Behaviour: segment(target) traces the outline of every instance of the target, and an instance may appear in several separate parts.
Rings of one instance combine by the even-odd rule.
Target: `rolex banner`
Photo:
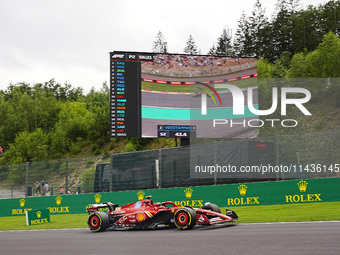
[[[37,210],[44,207],[51,215],[56,214],[87,213],[86,209],[91,204],[96,204],[106,202],[112,202],[116,204],[123,205],[144,199],[147,196],[152,196],[154,202],[172,201],[179,206],[201,207],[207,202],[211,202],[216,204],[221,207],[246,206],[285,204],[319,203],[328,202],[340,201],[340,178],[324,178],[320,179],[303,179],[282,181],[266,182],[245,183],[207,186],[196,186],[145,190],[136,188],[136,190],[114,192],[94,193],[71,195],[47,196],[10,199],[0,199],[0,217],[17,216],[24,216],[28,211],[37,217],[33,223],[43,223],[46,217],[42,217],[42,210]],[[36,212],[40,211],[41,215]]]
[[[41,210],[36,210],[26,211],[26,225],[36,225],[50,222],[50,211],[47,209],[39,209]]]

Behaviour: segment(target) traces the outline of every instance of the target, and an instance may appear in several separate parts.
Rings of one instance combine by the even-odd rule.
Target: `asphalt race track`
[[[214,128],[214,132],[210,132],[213,127],[213,119],[234,119],[234,116],[230,116],[226,114],[225,109],[232,109],[233,103],[233,97],[231,93],[219,92],[223,106],[218,101],[216,106],[208,95],[207,108],[217,110],[219,110],[220,115],[212,117],[209,113],[210,119],[194,119],[201,107],[201,96],[193,97],[192,93],[162,93],[150,91],[142,91],[142,137],[157,137],[157,125],[192,125],[197,127],[196,138],[223,138],[237,136],[245,133],[247,138],[249,134],[255,135],[254,131],[250,131],[248,126],[239,124],[229,126],[223,125]],[[226,75],[210,77],[178,78],[180,77],[159,77],[146,74],[142,74],[144,78],[155,79],[197,81],[216,79],[222,79],[247,75],[257,72],[257,68],[251,68],[239,72]],[[256,87],[253,94],[253,104],[258,106],[258,92]],[[237,119],[237,123],[247,122],[253,118],[247,117]],[[245,99],[248,97],[248,91],[246,88],[243,92]],[[245,106],[247,106],[247,100],[245,100]],[[254,85],[256,86],[256,79]],[[192,116],[193,110],[195,112]],[[183,117],[185,114],[186,118]]]
[[[157,125],[197,125],[197,137],[212,138],[222,138],[229,137],[236,133],[242,133],[243,130],[247,130],[247,128],[243,128],[240,124],[232,127],[227,125],[220,125],[214,128],[214,132],[211,132],[213,119],[223,119],[234,118],[233,116],[221,115],[223,116],[216,117],[205,120],[200,120],[190,119],[192,115],[189,114],[189,118],[185,120],[177,119],[172,119],[168,112],[164,112],[163,119],[160,119],[155,116],[149,118],[142,114],[142,133],[143,137],[157,137]],[[145,107],[159,108],[180,109],[184,110],[185,109],[198,109],[200,112],[201,102],[201,97],[194,98],[189,94],[179,94],[157,93],[144,91],[142,94],[142,105]],[[221,109],[223,114],[223,109],[231,108],[233,105],[233,98],[231,93],[220,93],[221,99],[223,103],[223,107],[219,105],[215,106],[212,100],[208,100],[207,107],[215,109]],[[256,87],[253,93],[253,104],[258,105],[258,91]],[[254,118],[249,117],[247,118],[241,118],[236,121],[241,124],[243,121],[247,121]],[[248,98],[248,90],[243,90],[244,98]],[[246,99],[245,101],[245,106],[248,106]],[[255,125],[257,124],[253,123],[251,124]]]
[[[175,94],[151,92],[143,91],[142,94],[142,106],[162,107],[169,108],[196,108],[201,109],[201,97],[194,98],[191,94]],[[233,107],[233,97],[231,93],[220,93],[221,100],[223,104],[223,107]],[[256,105],[258,104],[258,90],[259,89],[255,88],[253,94],[253,104]],[[212,108],[210,107],[222,108],[219,103],[216,107],[212,100],[207,100],[207,107]],[[243,92],[245,100],[245,107],[247,104],[248,91],[244,90]]]
[[[339,254],[340,248],[339,240],[340,230],[340,222],[307,222],[301,223],[245,224],[206,226],[196,226],[192,231],[183,231],[175,229],[166,230],[108,231],[101,233],[93,233],[86,229],[50,230],[22,231],[0,231],[0,240],[1,254],[33,254],[37,255],[56,254],[70,254],[75,255],[82,254],[146,254],[150,255],[185,254],[298,254]]]

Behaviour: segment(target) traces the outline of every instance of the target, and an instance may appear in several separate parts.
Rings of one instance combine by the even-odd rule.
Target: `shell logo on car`
[[[139,222],[144,221],[146,217],[145,217],[144,213],[138,213],[137,215],[137,219]]]

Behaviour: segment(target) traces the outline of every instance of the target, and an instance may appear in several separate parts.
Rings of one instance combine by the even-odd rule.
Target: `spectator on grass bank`
[[[0,146],[0,157],[4,156],[3,155],[3,153],[4,151],[2,146]]]
[[[45,196],[50,194],[49,191],[49,186],[47,181],[46,181],[43,190],[44,188],[44,192]]]
[[[42,179],[41,184],[42,195],[45,196],[45,181],[43,180]]]
[[[38,195],[38,192],[40,197],[41,193],[41,184],[37,179],[36,184],[36,195]]]

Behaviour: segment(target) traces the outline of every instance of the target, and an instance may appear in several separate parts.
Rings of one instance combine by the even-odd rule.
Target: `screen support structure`
[[[180,146],[185,146],[190,145],[190,138],[180,138]]]

